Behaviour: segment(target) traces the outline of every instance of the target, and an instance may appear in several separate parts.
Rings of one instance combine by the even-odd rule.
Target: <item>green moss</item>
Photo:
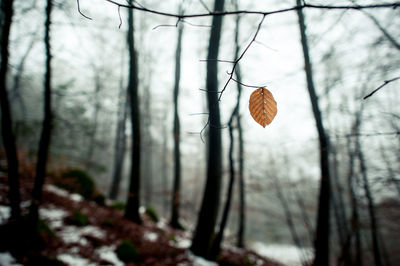
[[[155,210],[152,206],[151,207],[150,205],[146,207],[146,211],[145,212],[148,217],[154,222],[158,222],[159,220],[158,216]]]
[[[68,223],[79,226],[85,226],[89,224],[88,217],[84,214],[77,210],[76,211],[75,210],[70,218],[69,216]]]
[[[110,207],[114,209],[123,210],[125,210],[126,204],[121,202],[114,202]]]
[[[55,185],[59,186],[59,187],[63,188],[72,193],[76,193],[80,194],[87,199],[91,199],[95,190],[95,184],[92,178],[88,175],[86,171],[78,168],[70,169],[65,172],[59,177],[55,179]]]
[[[39,220],[37,226],[37,231],[38,235],[45,236],[49,236],[53,238],[56,238],[56,234],[55,233],[44,220],[40,219]]]
[[[126,263],[133,262],[138,262],[140,261],[140,257],[135,246],[132,244],[130,240],[126,239],[124,240],[123,240],[121,244],[117,247],[116,252],[118,258]]]
[[[102,224],[102,225],[106,227],[113,228],[114,226],[114,222],[112,220],[108,219],[107,219],[103,221]]]

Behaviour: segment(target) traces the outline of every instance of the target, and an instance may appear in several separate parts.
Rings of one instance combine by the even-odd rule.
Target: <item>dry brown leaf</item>
[[[255,121],[265,128],[265,126],[271,123],[277,113],[277,104],[271,92],[265,88],[259,88],[253,92],[250,97],[249,103],[249,107],[250,113]]]

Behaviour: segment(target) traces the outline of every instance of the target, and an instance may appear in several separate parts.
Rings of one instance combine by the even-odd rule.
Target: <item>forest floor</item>
[[[44,240],[43,248],[34,252],[36,256],[57,259],[59,264],[54,265],[183,265],[205,266],[210,265],[255,265],[274,266],[280,264],[259,255],[249,250],[234,248],[223,248],[222,252],[216,263],[205,260],[192,254],[188,249],[190,245],[190,233],[172,229],[162,220],[154,223],[147,215],[142,212],[143,224],[138,225],[124,218],[121,210],[105,206],[100,206],[92,201],[88,201],[78,194],[71,194],[53,185],[51,179],[44,185],[43,202],[40,209],[40,216],[47,224],[54,234]],[[115,252],[118,245],[125,239],[129,239],[136,249],[140,257],[140,262],[135,264],[125,264],[118,257]],[[0,171],[0,228],[4,227],[10,214],[7,197],[7,176]],[[0,265],[30,265],[28,256],[21,256],[16,262],[7,249],[7,239],[2,238],[0,248]],[[33,184],[33,178],[21,177],[21,193],[22,201],[21,206],[25,213],[30,203],[30,194]],[[88,220],[80,225],[73,221],[82,213]]]

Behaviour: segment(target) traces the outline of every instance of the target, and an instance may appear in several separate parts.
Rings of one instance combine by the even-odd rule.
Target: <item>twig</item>
[[[395,8],[400,7],[400,1],[398,1],[391,3],[376,4],[366,5],[327,5],[322,5],[304,4],[287,8],[270,11],[256,11],[248,10],[226,11],[220,12],[198,13],[182,15],[174,13],[170,13],[147,8],[146,7],[133,4],[132,5],[126,4],[121,4],[114,0],[103,0],[112,4],[126,8],[131,8],[135,9],[139,11],[151,13],[156,15],[172,17],[181,18],[190,18],[203,17],[216,16],[235,15],[242,14],[261,15],[265,16],[274,14],[283,13],[294,11],[301,9],[307,8],[314,9],[349,9],[356,10],[376,8]]]
[[[243,57],[250,47],[254,42],[255,41],[257,36],[260,31],[262,25],[265,19],[266,15],[263,15],[262,19],[261,20],[258,25],[257,29],[252,39],[241,54],[240,55],[234,62],[234,64],[229,74],[229,78],[226,82],[224,86],[219,95],[218,100],[219,101],[221,100],[222,96],[228,85],[233,78],[233,76],[235,72],[235,70],[239,62]]]
[[[370,97],[374,94],[379,90],[388,84],[395,81],[400,79],[400,76],[389,80],[384,81],[384,83],[379,86],[379,87],[374,90],[369,94],[367,95],[363,98],[364,100]]]
[[[91,20],[93,19],[89,17],[82,13],[80,9],[80,2],[81,1],[77,0],[77,7],[78,11],[83,17],[87,19]]]
[[[267,87],[266,85],[260,86],[252,85],[248,85],[243,83],[239,81],[234,78],[232,78],[233,81],[245,87],[254,88],[263,88]]]
[[[122,25],[122,20],[120,10],[120,6],[118,6],[118,11],[119,19],[120,23],[118,28],[120,29]]]

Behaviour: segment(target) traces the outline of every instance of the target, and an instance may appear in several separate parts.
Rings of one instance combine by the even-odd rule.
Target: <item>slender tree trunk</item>
[[[180,146],[180,127],[179,110],[178,112],[179,105],[179,101],[178,101],[180,81],[181,69],[182,38],[183,34],[183,25],[181,22],[178,26],[178,34],[176,51],[175,56],[175,82],[173,95],[174,109],[174,124],[173,128],[174,142],[174,177],[172,195],[172,201],[171,220],[170,222],[171,226],[178,229],[183,229],[179,222],[180,201],[181,179],[181,169]],[[180,13],[182,13],[181,6],[180,8]]]
[[[191,251],[195,254],[204,257],[208,256],[212,242],[212,239],[217,218],[220,196],[220,192],[222,177],[222,156],[221,158],[222,144],[220,122],[220,114],[218,98],[218,72],[217,63],[221,34],[222,22],[223,16],[214,16],[212,22],[211,35],[209,41],[209,49],[207,59],[207,76],[206,80],[207,95],[207,99],[209,114],[209,128],[208,149],[207,178],[202,203],[199,214],[196,228],[191,247]],[[224,5],[224,0],[215,0],[214,11],[219,12],[223,11]]]
[[[311,102],[313,113],[316,123],[319,140],[321,174],[319,200],[318,208],[316,236],[315,243],[315,256],[314,265],[321,266],[328,266],[329,264],[330,218],[330,185],[329,162],[329,142],[323,124],[322,115],[319,108],[318,99],[314,85],[312,69],[305,26],[305,21],[302,9],[297,9],[302,46],[304,57],[305,69],[307,81],[307,86]],[[296,0],[298,6],[301,6],[301,0]]]
[[[371,231],[372,245],[375,263],[376,266],[381,266],[382,264],[378,238],[379,233],[378,230],[378,226],[377,219],[375,213],[374,200],[370,189],[367,170],[363,150],[362,152],[361,143],[359,137],[359,132],[361,125],[361,118],[362,108],[360,111],[360,115],[357,116],[357,120],[355,130],[355,151],[359,161],[360,172],[362,177],[365,193],[367,200],[369,214],[370,218],[371,226]]]
[[[86,158],[86,166],[88,169],[92,168],[94,164],[93,161],[93,155],[95,150],[96,142],[96,138],[98,127],[98,122],[99,114],[101,106],[99,96],[99,94],[101,90],[101,81],[99,76],[96,72],[95,74],[95,81],[94,102],[94,108],[93,117],[92,122],[93,120],[93,125],[90,131],[88,148]],[[99,70],[94,70],[97,72]]]
[[[168,170],[168,165],[167,161],[168,155],[168,141],[167,126],[167,122],[166,124],[167,116],[165,112],[162,120],[163,125],[163,129],[162,133],[164,137],[163,136],[162,155],[163,153],[162,160],[162,166],[163,172],[162,170],[163,188],[163,205],[164,217],[167,217],[169,210],[168,211],[169,201],[169,195],[168,191],[169,187],[168,173],[167,168]]]
[[[13,0],[4,0],[1,5],[4,18],[1,34],[1,55],[0,78],[0,98],[2,121],[1,127],[3,144],[5,149],[8,166],[8,182],[9,188],[8,197],[10,202],[11,212],[11,219],[18,220],[21,212],[20,205],[19,180],[18,167],[18,160],[15,139],[12,130],[12,120],[10,110],[10,106],[7,89],[7,83],[6,81],[8,68],[9,50],[8,51],[10,30],[13,14]]]
[[[151,206],[153,203],[153,185],[152,162],[153,146],[153,142],[151,134],[151,94],[150,87],[144,85],[143,96],[143,114],[141,117],[141,121],[143,121],[142,140],[143,145],[142,146],[142,159],[143,171],[142,173],[144,177],[143,182],[143,200],[145,206]]]
[[[133,9],[128,9],[128,46],[130,63],[129,66],[129,74],[128,89],[130,96],[131,123],[132,125],[132,152],[130,184],[128,194],[127,204],[125,212],[125,217],[130,220],[138,224],[142,222],[139,214],[140,200],[140,176],[141,172],[140,167],[141,140],[140,121],[140,114],[138,92],[138,72],[137,57],[134,45],[134,28]],[[129,5],[133,2],[130,0]]]
[[[121,88],[120,103],[118,115],[118,120],[116,136],[115,144],[114,167],[111,187],[109,195],[110,199],[114,199],[114,200],[118,197],[121,179],[122,179],[122,175],[124,162],[126,150],[126,133],[125,131],[126,127],[126,123],[128,112],[128,96],[126,90]]]
[[[37,212],[42,200],[42,194],[46,173],[46,169],[51,138],[52,122],[51,92],[51,80],[52,74],[51,63],[52,57],[51,53],[50,38],[51,14],[53,6],[52,0],[48,0],[46,8],[45,35],[44,39],[45,45],[46,61],[46,65],[44,87],[44,116],[41,135],[40,139],[37,159],[36,174],[33,191],[32,192],[32,199],[29,216],[30,220],[30,224],[35,230],[39,217]]]

